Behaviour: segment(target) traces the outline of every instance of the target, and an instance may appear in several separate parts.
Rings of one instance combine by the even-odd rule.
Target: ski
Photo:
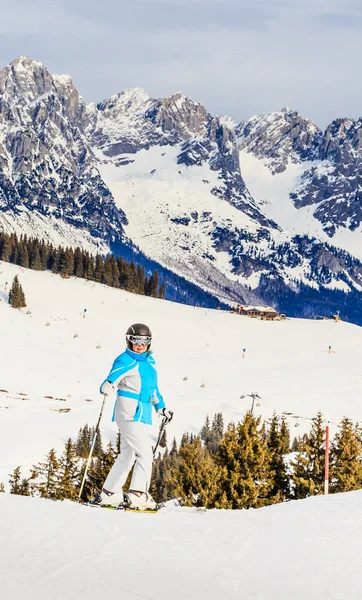
[[[100,494],[96,493],[94,498],[88,502],[84,502],[83,504],[91,507],[104,508],[111,510],[119,510],[127,512],[150,513],[155,513],[164,506],[163,503],[157,504],[155,508],[150,508],[144,509],[136,507],[132,508],[130,500],[127,493],[123,492],[123,502],[116,506],[112,506],[102,505],[100,502]]]
[[[121,505],[117,507],[109,506],[103,506],[99,504],[89,503],[90,502],[86,503],[83,503],[84,506],[88,506],[94,508],[100,508],[109,510],[114,511],[120,511],[134,513],[147,513],[154,514],[158,512],[159,510],[158,508],[154,509],[136,509],[138,508],[133,509],[128,507],[124,507]]]

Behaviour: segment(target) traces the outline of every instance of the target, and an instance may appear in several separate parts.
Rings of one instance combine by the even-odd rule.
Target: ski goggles
[[[143,345],[148,347],[151,343],[152,339],[150,336],[138,336],[130,334],[127,334],[126,337],[128,341],[137,346]]]

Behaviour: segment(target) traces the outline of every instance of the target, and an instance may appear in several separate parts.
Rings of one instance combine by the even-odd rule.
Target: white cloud
[[[358,75],[361,50],[362,7],[357,2],[337,0],[223,0],[113,0],[78,2],[63,0],[60,4],[43,0],[36,0],[30,5],[24,1],[16,0],[3,9],[0,24],[0,61],[3,66],[20,54],[25,54],[42,61],[52,72],[71,74],[86,101],[98,101],[127,87],[143,86],[149,94],[157,97],[169,94],[178,89],[204,103],[210,112],[228,114],[238,121],[258,112],[276,110],[287,104],[324,127],[334,118],[345,116],[358,117],[362,111],[362,84]]]

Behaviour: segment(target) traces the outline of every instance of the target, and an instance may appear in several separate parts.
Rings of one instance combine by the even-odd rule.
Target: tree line
[[[35,270],[49,270],[60,275],[65,278],[73,276],[93,281],[138,294],[160,298],[165,298],[165,284],[159,281],[158,271],[156,269],[148,278],[144,266],[135,263],[134,260],[128,261],[110,254],[104,257],[100,254],[94,255],[78,247],[74,249],[69,247],[54,246],[36,238],[29,238],[25,236],[0,232],[0,260]]]
[[[215,414],[212,421],[207,417],[204,425],[198,435],[184,434],[179,444],[174,439],[169,450],[165,433],[162,440],[163,449],[155,459],[150,491],[157,502],[178,499],[186,506],[200,506],[229,509],[256,508],[324,493],[325,441],[325,428],[322,414],[318,413],[312,420],[310,431],[291,442],[289,429],[285,419],[275,415],[266,423],[248,411],[241,422],[229,424],[225,431],[221,412]],[[15,469],[9,480],[11,493],[55,499],[77,499],[94,432],[88,425],[81,429],[75,442],[68,438],[62,455],[58,457],[53,449],[49,452],[44,461],[34,466],[30,478],[21,478],[20,466]],[[340,423],[330,448],[330,484],[329,489],[331,493],[350,491],[362,488],[362,429],[345,416]],[[121,441],[120,435],[113,445],[110,441],[104,449],[99,435],[81,499],[86,501],[99,491],[120,449]],[[0,484],[0,491],[4,491],[4,484]]]

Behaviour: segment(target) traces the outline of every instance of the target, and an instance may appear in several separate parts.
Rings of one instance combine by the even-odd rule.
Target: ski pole
[[[103,400],[98,420],[93,438],[92,443],[87,462],[80,489],[78,497],[78,501],[80,500],[85,482],[87,474],[91,460],[97,436],[99,429],[100,422],[101,420],[104,407],[107,396],[107,394],[102,394],[103,396]]]
[[[167,416],[166,413],[163,417],[159,430],[158,438],[157,439],[156,444],[153,450],[153,457],[155,457],[157,448],[158,448],[160,442],[163,434],[163,432],[168,422],[170,422],[173,416],[173,411],[168,411],[169,414]]]

